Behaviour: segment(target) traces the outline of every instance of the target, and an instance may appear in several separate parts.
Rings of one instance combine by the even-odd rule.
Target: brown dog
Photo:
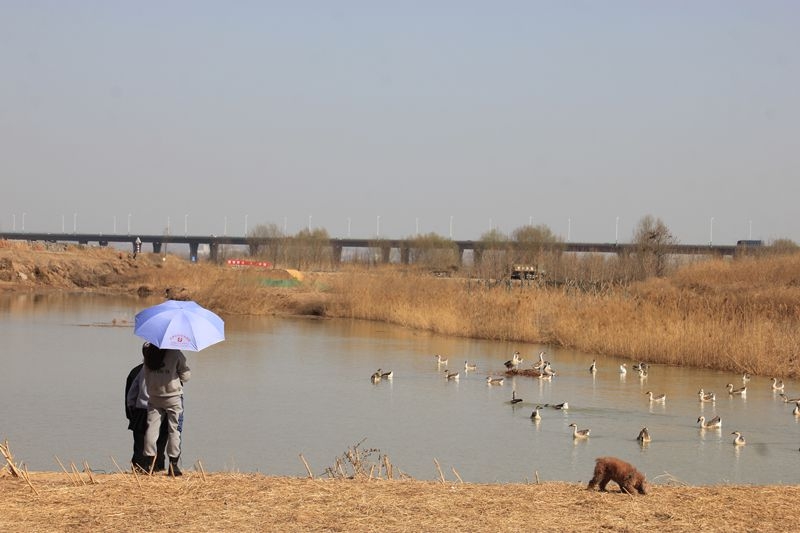
[[[647,488],[647,484],[645,476],[637,470],[634,466],[615,457],[597,457],[593,476],[588,485],[587,490],[591,490],[597,485],[601,491],[605,491],[609,481],[613,481],[618,484],[621,490],[630,494],[634,494],[636,490],[641,494],[646,494]]]

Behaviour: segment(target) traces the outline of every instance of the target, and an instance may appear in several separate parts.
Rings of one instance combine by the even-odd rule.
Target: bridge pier
[[[212,242],[209,244],[210,250],[209,256],[211,261],[216,263],[218,260],[219,248],[219,244],[215,242]]]
[[[153,249],[153,253],[155,253],[157,254],[161,252],[162,242],[158,241],[154,241],[152,244]]]
[[[189,242],[190,252],[190,261],[193,262],[197,262],[198,254],[199,243],[195,242],[191,242],[190,244]]]
[[[381,251],[381,257],[382,263],[387,264],[389,263],[390,259],[391,247],[389,246],[382,246],[380,247]]]
[[[332,243],[332,259],[333,263],[337,265],[341,263],[343,248],[342,244],[338,243]]]
[[[401,264],[402,264],[406,265],[410,263],[410,247],[407,245],[401,245],[400,250],[400,256]]]

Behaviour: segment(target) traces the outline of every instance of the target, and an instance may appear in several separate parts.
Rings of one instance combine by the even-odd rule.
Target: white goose
[[[744,386],[740,388],[736,389],[734,389],[732,384],[729,382],[726,386],[730,395],[733,395],[746,396],[747,386]]]
[[[447,366],[448,363],[448,359],[444,358],[442,358],[440,354],[436,354],[433,356],[437,358],[437,364]]]
[[[593,374],[594,374],[598,371],[597,370],[596,360],[593,360],[589,368],[589,372]]]
[[[707,422],[706,421],[704,416],[699,416],[697,421],[702,429],[717,429],[721,428],[721,418],[718,416],[716,416]]]
[[[508,370],[516,370],[520,363],[524,360],[520,357],[520,353],[516,350],[512,355],[512,359],[505,362],[504,364]]]
[[[711,392],[706,393],[705,394],[704,389],[701,388],[698,392],[698,397],[700,402],[715,402],[715,393]]]
[[[541,406],[537,405],[530,416],[531,419],[536,420],[541,420],[541,416],[540,412]]]
[[[666,398],[666,394],[663,393],[656,396],[653,395],[652,391],[647,391],[645,394],[649,396],[649,398],[650,402],[663,403],[665,402]]]
[[[504,378],[502,377],[497,377],[487,376],[486,381],[487,381],[487,385],[503,385],[504,383]]]
[[[451,372],[447,370],[444,370],[444,374],[447,380],[450,381],[458,381],[459,379],[459,372]]]
[[[465,360],[464,364],[464,368],[465,372],[467,372],[477,370],[477,364],[472,364]]]
[[[575,439],[588,438],[590,434],[591,429],[578,429],[576,423],[572,423],[568,426],[573,428],[573,438]]]
[[[627,372],[626,364],[624,363],[622,364],[621,364],[619,368],[619,372],[621,375],[625,375]]]
[[[777,380],[777,378],[773,377],[772,380],[772,390],[775,391],[783,391],[784,389],[784,382],[781,380]]]
[[[738,431],[735,431],[730,434],[735,435],[735,436],[733,440],[733,444],[737,446],[745,445],[746,443],[745,439],[742,434]]]

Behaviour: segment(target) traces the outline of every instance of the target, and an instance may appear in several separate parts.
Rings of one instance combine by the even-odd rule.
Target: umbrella
[[[201,350],[224,339],[224,321],[214,313],[191,301],[170,300],[143,310],[135,315],[135,322],[134,333],[162,349],[177,349],[195,351]]]

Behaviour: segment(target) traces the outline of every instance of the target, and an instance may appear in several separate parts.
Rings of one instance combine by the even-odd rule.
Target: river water
[[[191,468],[200,460],[207,471],[261,472],[272,475],[306,476],[302,456],[315,475],[322,475],[346,449],[359,443],[362,450],[375,449],[369,460],[386,453],[396,469],[418,479],[438,479],[437,460],[446,478],[471,482],[588,481],[597,456],[614,455],[633,463],[655,483],[677,482],[698,485],[725,483],[797,483],[800,472],[800,420],[772,389],[768,377],[752,377],[746,398],[728,396],[725,384],[742,385],[741,375],[714,371],[653,365],[644,381],[631,371],[623,378],[618,369],[624,358],[597,357],[598,373],[588,372],[593,355],[545,346],[451,338],[365,321],[226,316],[226,340],[203,351],[186,353],[193,375],[185,388],[184,467]],[[130,457],[131,437],[124,414],[123,396],[126,373],[141,360],[141,340],[132,334],[134,313],[159,301],[95,295],[11,295],[0,295],[0,439],[7,439],[16,458],[33,470],[59,470],[56,456],[63,464],[88,462],[94,471],[115,471],[113,459],[125,467]],[[497,387],[486,384],[486,375],[502,375],[513,350],[521,352],[526,369],[542,349],[558,375],[550,381],[518,376]],[[460,370],[459,381],[447,381],[433,354],[448,358],[450,371]],[[721,430],[701,430],[696,422],[699,416],[723,418]],[[568,411],[544,406],[540,422],[530,420],[534,406],[566,402]],[[587,440],[573,440],[570,422],[592,430]],[[379,368],[393,371],[393,379],[373,384],[369,378]],[[715,403],[699,403],[696,391],[701,387],[718,395]],[[644,447],[635,438],[646,425],[653,441]],[[665,404],[649,402],[646,391],[668,394]],[[742,448],[732,445],[734,429],[742,432],[748,441]],[[800,395],[798,382],[786,381],[786,394]],[[464,373],[464,360],[478,364],[475,371]],[[512,405],[512,389],[522,401]]]

